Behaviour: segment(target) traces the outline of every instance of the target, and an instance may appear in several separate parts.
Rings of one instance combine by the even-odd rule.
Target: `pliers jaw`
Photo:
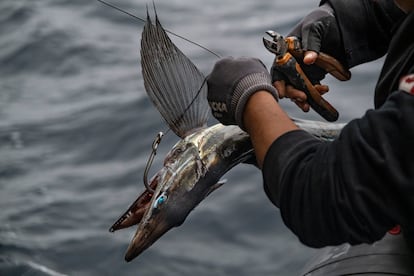
[[[283,56],[288,50],[286,43],[283,37],[283,36],[276,32],[271,30],[266,31],[267,36],[268,34],[272,39],[271,41],[267,38],[263,37],[263,43],[267,50],[274,54],[278,57]]]

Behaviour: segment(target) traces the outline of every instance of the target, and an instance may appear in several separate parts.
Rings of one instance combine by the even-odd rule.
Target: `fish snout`
[[[143,226],[138,228],[135,234],[133,239],[129,245],[125,255],[125,261],[130,262],[148,248],[155,242],[164,234],[174,226],[168,224],[165,220],[160,220],[155,222],[149,223]]]

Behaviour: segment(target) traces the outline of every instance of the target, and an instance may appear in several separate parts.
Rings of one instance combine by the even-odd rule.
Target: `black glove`
[[[216,63],[211,74],[207,77],[208,90],[208,94],[207,98],[214,117],[224,125],[239,125],[243,130],[243,115],[244,109],[249,97],[257,91],[265,90],[272,94],[277,101],[278,97],[276,89],[272,86],[270,76],[265,66],[260,60],[253,58],[241,58],[235,59],[230,57],[222,59]]]
[[[300,21],[298,25],[287,35],[290,36],[297,36],[301,41],[303,50],[310,50],[318,53],[323,52],[337,59],[341,63],[347,67],[345,52],[339,28],[332,8],[327,2],[313,11]],[[318,84],[325,76],[327,72],[323,69],[315,65],[305,65],[302,60],[298,60],[305,73],[313,84]],[[271,71],[272,77],[272,82],[283,79],[283,75],[278,72],[277,68],[272,67]]]

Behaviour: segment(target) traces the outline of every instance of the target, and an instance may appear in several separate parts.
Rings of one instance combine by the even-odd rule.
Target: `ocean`
[[[226,175],[227,183],[201,203],[189,216],[183,225],[170,231],[130,264],[124,261],[124,254],[136,227],[109,234],[108,229],[144,189],[142,177],[155,134],[168,128],[146,95],[140,67],[140,39],[143,23],[93,0],[1,0],[0,8],[0,275],[199,275],[299,275],[304,266],[317,251],[303,245],[284,224],[277,208],[273,206],[264,194],[260,170],[248,165],[238,165]],[[296,0],[289,1],[275,0],[253,1],[247,0],[217,1],[155,0],[158,17],[165,28],[203,45],[222,56],[256,56],[269,67],[274,57],[261,45],[265,30],[273,29],[284,35],[320,1]],[[325,80],[332,90],[324,97],[338,109],[342,123],[362,115],[366,110],[373,107],[373,90],[382,64],[380,60],[351,69],[353,78],[344,84],[329,77]],[[171,35],[174,42],[197,66],[204,74],[208,74],[217,60],[213,54]],[[111,0],[114,4],[144,19],[148,8],[153,15],[153,2],[141,0]],[[161,143],[150,173],[154,174],[162,166],[163,158],[178,139],[171,131]],[[302,113],[287,99],[281,104],[290,115],[300,118],[322,120],[315,112]]]

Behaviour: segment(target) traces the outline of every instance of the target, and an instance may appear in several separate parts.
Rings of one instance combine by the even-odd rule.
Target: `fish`
[[[140,197],[128,210],[121,220],[116,223],[113,230],[135,223],[139,220],[139,225],[134,237],[127,250],[125,260],[130,261],[151,245],[170,229],[181,225],[192,210],[211,193],[222,185],[221,177],[234,166],[240,163],[245,162],[254,157],[252,145],[248,135],[235,126],[226,126],[218,124],[202,129],[185,137],[178,142],[166,156],[163,167],[157,172],[150,182],[155,191],[150,195],[150,191],[144,191],[144,196]]]
[[[155,12],[155,24],[151,19],[147,9],[147,19],[141,35],[141,66],[145,89],[150,99],[172,131],[180,138],[167,154],[164,160],[163,166],[151,179],[148,186],[110,228],[110,233],[138,224],[137,229],[125,253],[125,259],[128,263],[141,254],[171,229],[182,225],[192,210],[211,194],[226,182],[222,179],[226,172],[241,163],[256,165],[254,150],[249,135],[237,126],[226,126],[218,123],[211,126],[207,125],[210,114],[210,109],[207,102],[207,93],[206,78],[183,52],[178,49],[168,36]],[[344,124],[313,121],[292,118],[295,123],[301,128],[322,140],[331,140],[338,136]]]

